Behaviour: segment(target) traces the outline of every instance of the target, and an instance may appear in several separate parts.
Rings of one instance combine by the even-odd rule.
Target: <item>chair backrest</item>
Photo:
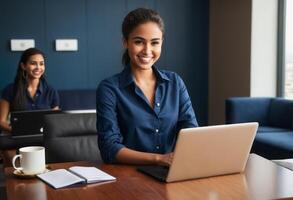
[[[85,160],[90,161],[101,160],[99,151],[97,143],[96,120],[96,113],[82,113],[72,114],[67,113],[63,114],[53,114],[45,116],[44,121],[44,145],[46,149],[46,163],[59,162],[76,161]]]

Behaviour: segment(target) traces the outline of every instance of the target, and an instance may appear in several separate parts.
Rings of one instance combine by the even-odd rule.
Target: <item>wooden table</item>
[[[134,199],[152,199],[150,200],[165,199],[183,200],[186,199],[208,199],[212,200],[219,199],[276,199],[280,198],[293,197],[293,172],[259,156],[251,154],[247,164],[245,173],[193,180],[166,184],[158,181],[137,171],[134,166],[120,165],[108,165],[100,163],[78,162],[50,164],[51,169],[63,168],[67,168],[74,165],[91,166],[95,166],[116,177],[118,181],[106,183],[99,183],[60,189],[56,190],[36,178],[30,179],[19,179],[13,175],[13,168],[5,168],[7,200],[18,199],[27,199],[31,200],[35,199],[40,200],[44,199],[65,200],[84,199],[88,200],[99,199],[125,199],[129,200]]]

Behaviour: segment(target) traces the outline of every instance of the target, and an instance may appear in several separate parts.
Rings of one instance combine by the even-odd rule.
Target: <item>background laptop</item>
[[[237,173],[243,172],[245,168],[253,141],[255,137],[258,126],[258,123],[253,122],[251,123],[245,123],[225,125],[211,126],[183,129],[179,133],[174,152],[174,155],[172,163],[170,167],[152,166],[142,166],[137,169],[162,181],[170,182],[214,176]]]
[[[11,112],[10,121],[12,129],[12,137],[24,137],[41,136],[43,133],[44,120],[44,116],[48,114],[52,114],[61,113],[61,110],[32,110],[30,111],[21,111]]]

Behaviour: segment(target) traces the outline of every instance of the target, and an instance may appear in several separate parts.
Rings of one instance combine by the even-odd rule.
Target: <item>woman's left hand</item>
[[[157,158],[157,164],[159,165],[166,166],[170,166],[172,162],[174,153],[172,151],[171,153],[163,154],[159,154]]]

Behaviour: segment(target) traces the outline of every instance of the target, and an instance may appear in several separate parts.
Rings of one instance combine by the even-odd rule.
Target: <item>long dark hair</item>
[[[124,20],[122,24],[122,30],[123,38],[124,40],[128,40],[129,35],[138,25],[149,22],[152,22],[156,23],[164,35],[165,29],[163,20],[159,14],[155,11],[151,9],[143,8],[138,8],[128,13],[124,19]],[[130,63],[130,59],[127,48],[123,54],[122,58],[122,62],[125,66],[129,64]]]
[[[17,71],[14,82],[14,88],[12,105],[11,105],[10,109],[14,111],[17,110],[25,110],[27,101],[26,100],[26,87],[25,89],[27,82],[27,74],[25,70],[21,67],[22,64],[26,64],[29,60],[31,56],[39,54],[43,56],[44,60],[45,58],[45,57],[44,53],[40,50],[36,48],[29,48],[23,52],[19,61]],[[44,74],[43,76],[42,74],[41,79],[45,79]]]

